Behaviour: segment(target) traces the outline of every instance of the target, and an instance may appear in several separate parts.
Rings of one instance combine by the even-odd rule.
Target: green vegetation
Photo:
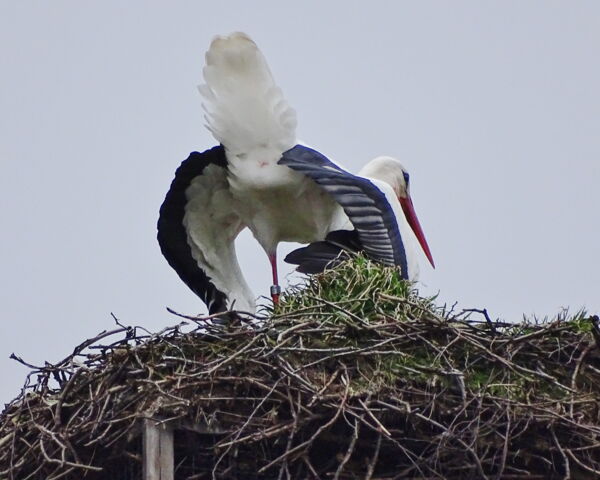
[[[515,324],[492,321],[484,310],[448,311],[435,305],[435,298],[424,298],[393,269],[379,266],[359,257],[284,293],[280,305],[262,318],[239,318],[228,326],[213,325],[211,319],[191,319],[193,330],[184,334],[180,325],[152,335],[138,328],[121,327],[84,343],[63,361],[35,369],[30,376],[32,383],[0,416],[0,478],[111,478],[106,469],[140,457],[136,440],[140,419],[150,416],[201,425],[207,432],[179,462],[182,470],[190,458],[203,457],[192,478],[318,478],[351,479],[432,478],[463,479],[595,478],[600,470],[600,337],[597,318],[580,312],[568,319],[564,313],[552,320]],[[52,378],[59,382],[58,388],[50,388]]]

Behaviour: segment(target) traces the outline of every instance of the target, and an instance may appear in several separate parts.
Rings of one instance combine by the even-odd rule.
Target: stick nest
[[[419,296],[411,285],[399,279],[397,272],[358,258],[286,292],[278,309],[259,322],[239,321],[224,327],[199,318],[153,335],[138,327],[120,327],[81,344],[63,361],[34,368],[22,392],[0,415],[0,479],[137,479],[122,472],[141,463],[140,424],[147,416],[182,426],[176,433],[176,479],[293,479],[316,478],[351,479],[511,479],[554,478],[591,479],[600,476],[600,338],[597,318],[581,314],[548,322],[504,323],[490,320],[485,310],[454,312]]]

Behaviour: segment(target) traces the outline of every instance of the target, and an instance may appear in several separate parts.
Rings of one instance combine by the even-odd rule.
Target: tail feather
[[[275,146],[283,151],[295,145],[296,114],[286,101],[280,88],[276,85],[266,60],[257,46],[246,34],[237,32],[225,37],[219,36],[215,38],[206,54],[206,64],[203,71],[205,84],[198,87],[203,98],[203,106],[206,112],[207,127],[219,142],[223,144],[229,151],[238,152],[247,151],[259,145]]]

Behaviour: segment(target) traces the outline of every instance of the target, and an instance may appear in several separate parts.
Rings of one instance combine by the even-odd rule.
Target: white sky
[[[16,397],[27,370],[8,358],[13,351],[35,364],[62,359],[81,341],[113,326],[110,311],[128,324],[140,324],[155,330],[177,322],[164,306],[195,315],[205,308],[163,260],[154,237],[158,210],[177,166],[193,150],[203,150],[215,144],[204,128],[198,92],[204,53],[213,35],[242,30],[251,35],[263,50],[280,85],[299,116],[299,137],[354,170],[381,153],[396,156],[410,169],[414,202],[437,264],[435,273],[422,262],[423,293],[440,292],[440,299],[464,307],[487,307],[492,316],[519,321],[521,314],[554,315],[564,306],[600,311],[600,187],[600,2],[532,1],[292,2],[32,1],[0,1],[0,353],[1,403]],[[256,294],[268,294],[269,262],[249,235],[244,235],[238,252]]]

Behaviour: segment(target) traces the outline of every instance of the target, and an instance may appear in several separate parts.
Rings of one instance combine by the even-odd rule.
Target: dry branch
[[[547,323],[510,324],[491,320],[486,310],[471,309],[455,315],[418,296],[412,286],[401,281],[394,270],[379,267],[360,259],[311,280],[305,288],[286,294],[280,309],[263,321],[242,322],[228,327],[193,318],[193,330],[183,334],[181,324],[153,335],[139,327],[122,327],[85,341],[59,363],[34,366],[14,357],[33,369],[20,396],[8,405],[0,417],[0,479],[111,479],[111,468],[140,463],[139,436],[142,419],[152,417],[194,428],[194,452],[179,453],[177,478],[253,479],[320,478],[378,480],[400,478],[465,479],[596,478],[600,470],[600,355],[597,317],[576,316]],[[192,456],[201,467],[185,473],[183,468]]]

